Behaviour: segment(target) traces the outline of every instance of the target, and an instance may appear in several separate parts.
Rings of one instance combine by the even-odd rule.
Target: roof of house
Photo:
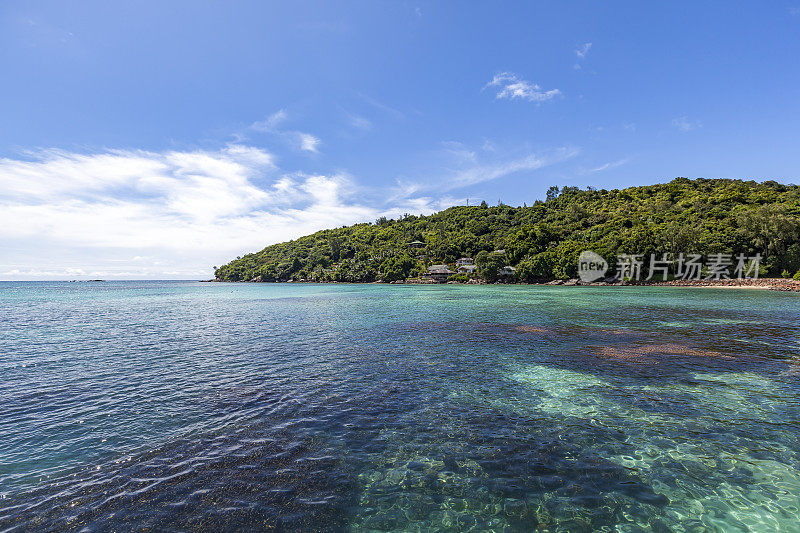
[[[431,265],[428,269],[430,274],[451,274],[455,272],[450,271],[447,265]]]

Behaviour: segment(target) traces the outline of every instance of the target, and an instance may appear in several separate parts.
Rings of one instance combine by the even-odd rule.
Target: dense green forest
[[[417,276],[431,264],[451,264],[461,257],[475,257],[479,274],[488,281],[495,281],[498,269],[506,265],[516,266],[519,281],[539,281],[576,276],[579,252],[590,249],[605,257],[613,266],[617,254],[738,253],[763,255],[761,276],[785,276],[800,271],[800,186],[725,179],[677,179],[670,183],[617,190],[604,190],[550,187],[546,199],[531,206],[456,206],[429,216],[406,215],[396,220],[382,218],[374,222],[321,231],[292,241],[268,246],[259,252],[245,255],[215,269],[216,278],[225,281],[280,281],[291,280],[355,282],[394,281]],[[418,240],[425,246],[416,249],[408,244]]]

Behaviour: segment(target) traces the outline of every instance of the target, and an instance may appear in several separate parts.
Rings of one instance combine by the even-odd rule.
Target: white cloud
[[[485,87],[497,87],[498,91],[496,95],[496,99],[522,99],[538,103],[548,101],[562,94],[560,89],[542,90],[540,86],[522,79],[514,73],[508,72],[503,72],[496,75]]]
[[[299,132],[297,133],[300,145],[300,149],[306,151],[314,153],[318,153],[318,147],[320,143],[320,139],[312,135],[304,133]]]
[[[288,116],[287,112],[282,109],[270,115],[267,119],[260,121],[256,121],[251,125],[251,129],[263,132],[270,132],[275,130],[278,125],[287,120]]]
[[[317,137],[311,134],[294,130],[285,130],[278,127],[289,119],[288,114],[283,108],[268,117],[262,121],[256,121],[250,125],[250,129],[257,132],[273,134],[283,139],[298,150],[314,153],[319,153],[319,147],[321,140]]]
[[[586,57],[592,46],[592,42],[589,42],[585,43],[575,50],[575,54],[576,54],[578,58],[583,59]]]
[[[365,102],[377,109],[391,116],[397,120],[401,120],[405,119],[405,113],[373,98],[369,96],[359,92],[359,97]]]
[[[75,277],[82,275],[102,277],[209,277],[211,264],[224,262],[239,254],[328,228],[374,219],[385,211],[379,207],[364,205],[355,199],[356,185],[346,175],[283,174],[274,166],[272,155],[257,147],[234,145],[215,151],[109,151],[87,155],[54,150],[27,153],[23,159],[0,159],[0,245],[5,250],[0,263],[0,278]]]
[[[599,172],[610,169],[619,167],[626,164],[629,160],[629,158],[623,158],[612,162],[608,162],[597,167],[593,168],[588,171],[590,173]]]
[[[685,114],[681,116],[673,119],[672,122],[673,127],[677,128],[681,131],[687,132],[702,127],[702,124],[698,121],[690,121]]]
[[[520,172],[533,171],[573,158],[579,153],[577,149],[565,147],[538,154],[529,152],[514,155],[504,154],[498,155],[494,146],[484,146],[479,150],[470,150],[459,142],[444,142],[441,153],[444,158],[443,168],[435,173],[439,178],[435,180],[418,180],[398,179],[395,198],[409,198],[424,191],[437,191],[441,193],[471,186],[503,178]]]
[[[366,118],[358,115],[352,114],[348,114],[347,118],[351,126],[357,129],[365,131],[372,129],[372,122]]]
[[[505,177],[519,172],[536,170],[572,157],[578,153],[574,150],[561,150],[557,155],[547,156],[542,156],[535,154],[530,154],[517,158],[485,164],[479,164],[457,171],[446,181],[445,190],[450,190],[464,187]]]
[[[533,154],[522,158],[496,164],[474,166],[457,173],[450,182],[448,186],[449,189],[457,188],[497,179],[520,171],[537,169],[543,167],[544,161]]]
[[[443,153],[454,158],[456,161],[465,163],[476,164],[478,160],[478,152],[457,141],[444,141],[442,144]]]

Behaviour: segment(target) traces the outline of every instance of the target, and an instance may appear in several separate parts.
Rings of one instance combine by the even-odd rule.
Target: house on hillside
[[[508,265],[498,270],[498,278],[503,279],[511,279],[516,276],[516,269],[512,266]]]
[[[457,267],[457,271],[460,273],[472,274],[476,272],[478,267],[474,264],[462,264]]]
[[[449,277],[455,273],[448,268],[444,263],[439,265],[431,265],[428,270],[428,272],[424,275],[425,277],[441,283],[446,282]]]
[[[462,257],[456,261],[456,267],[459,267],[463,265],[474,265],[474,261],[472,258],[466,257]]]

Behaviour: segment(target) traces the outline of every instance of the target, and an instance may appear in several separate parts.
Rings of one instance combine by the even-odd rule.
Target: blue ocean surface
[[[0,531],[129,530],[467,531],[797,531],[800,505],[800,297],[767,291],[628,287],[596,287],[237,284],[185,282],[3,282],[0,293]]]

